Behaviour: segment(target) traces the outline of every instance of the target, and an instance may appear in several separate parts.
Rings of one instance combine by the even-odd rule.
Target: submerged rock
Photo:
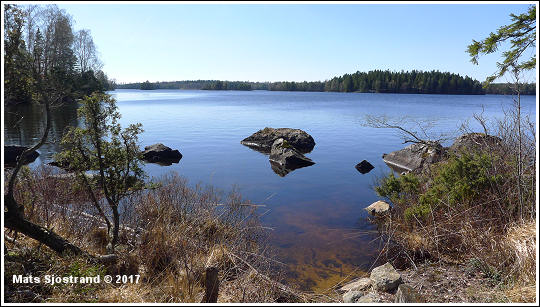
[[[174,150],[160,143],[146,146],[142,154],[145,161],[152,163],[156,163],[164,165],[170,165],[173,163],[178,163],[182,157],[182,154],[178,150]]]
[[[6,145],[8,146],[4,146],[4,164],[7,166],[15,166],[19,157],[25,150],[29,148],[29,147],[14,145]],[[36,160],[39,155],[38,151],[33,151],[27,155],[24,164],[28,164],[31,163]]]
[[[364,174],[371,172],[370,171],[375,168],[374,167],[372,164],[365,160],[363,160],[354,167],[361,173]]]
[[[274,163],[286,169],[292,170],[303,167],[309,166],[315,164],[312,160],[306,157],[301,153],[287,141],[279,137],[272,145],[269,160]]]
[[[390,205],[387,203],[383,201],[376,201],[369,206],[365,208],[370,214],[375,215],[381,215],[387,213],[390,209]]]
[[[304,131],[299,129],[285,128],[271,128],[267,127],[256,132],[250,136],[242,140],[241,144],[248,146],[264,153],[270,153],[274,141],[281,138],[288,142],[301,153],[305,154],[313,150],[315,143],[313,137]]]
[[[402,282],[401,276],[394,268],[391,264],[387,262],[387,263],[381,266],[374,268],[371,273],[370,278],[372,280],[374,289],[380,291],[391,292],[397,288]]]
[[[383,154],[383,161],[393,169],[399,171],[397,172],[410,171],[409,172],[421,169],[426,165],[438,162],[444,159],[446,155],[446,151],[444,147],[438,143],[427,144],[419,143],[415,143],[397,151],[392,152],[388,154]]]

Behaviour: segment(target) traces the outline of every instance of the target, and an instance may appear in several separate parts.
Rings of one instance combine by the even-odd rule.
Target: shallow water
[[[179,151],[184,155],[180,163],[169,166],[146,164],[145,169],[150,176],[157,176],[169,171],[175,171],[189,179],[192,184],[203,182],[227,191],[236,185],[244,198],[256,204],[265,205],[263,222],[272,229],[272,244],[278,249],[280,260],[288,265],[288,276],[303,287],[315,290],[325,290],[355,270],[368,270],[377,255],[378,243],[373,226],[364,220],[368,216],[363,208],[379,199],[372,188],[377,178],[391,171],[381,159],[382,154],[403,148],[403,140],[396,130],[371,128],[363,125],[365,115],[385,115],[392,119],[408,117],[409,127],[415,128],[411,121],[431,122],[430,134],[438,136],[441,132],[451,139],[459,135],[458,129],[463,122],[471,119],[473,114],[482,112],[486,118],[502,117],[502,109],[511,107],[511,97],[490,95],[476,96],[341,93],[206,91],[171,90],[141,91],[137,90],[115,90],[112,94],[117,100],[123,126],[137,122],[143,123],[144,132],[140,138],[142,147],[159,142]],[[312,135],[316,143],[314,150],[306,155],[316,163],[312,166],[297,169],[282,177],[273,172],[267,156],[240,144],[240,140],[265,127],[286,127],[302,129]],[[42,125],[39,107],[23,106],[5,110],[5,144],[29,145],[39,138]],[[59,150],[58,142],[65,126],[77,124],[75,106],[65,106],[53,112],[53,125],[49,142],[39,150],[41,155],[32,165],[50,161],[53,154]],[[535,97],[526,96],[522,98],[523,112],[535,118]],[[376,167],[364,176],[354,166],[365,159]],[[478,125],[471,121],[472,130],[480,131]]]

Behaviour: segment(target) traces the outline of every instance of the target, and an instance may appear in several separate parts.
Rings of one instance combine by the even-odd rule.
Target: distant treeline
[[[507,83],[493,83],[488,86],[485,90],[486,95],[487,94],[508,95],[515,94],[515,89],[514,85]],[[520,95],[536,95],[536,83],[531,83],[527,84],[520,84]]]
[[[281,91],[343,92],[384,93],[444,94],[510,94],[512,91],[507,84],[494,84],[485,89],[480,82],[467,76],[463,77],[457,74],[447,72],[431,71],[427,72],[414,70],[410,72],[398,72],[375,70],[367,72],[357,72],[353,74],[347,74],[324,81],[305,82],[253,82],[206,80],[176,81],[152,83],[148,81],[140,83],[119,84],[117,88],[130,89],[190,89],[213,90],[258,90]],[[528,84],[523,87],[522,94],[535,94],[535,84]]]

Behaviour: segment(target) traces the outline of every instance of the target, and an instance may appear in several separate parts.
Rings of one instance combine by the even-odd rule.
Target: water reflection
[[[271,168],[274,172],[275,173],[281,177],[283,177],[287,175],[289,173],[297,169],[310,166],[314,164],[308,165],[303,165],[292,168],[287,168],[283,165],[270,161]]]
[[[6,145],[13,145],[30,146],[35,144],[40,138],[44,131],[46,118],[43,106],[38,104],[22,104],[13,106],[6,106],[4,117],[4,136]],[[78,126],[77,115],[78,104],[73,102],[51,107],[51,128],[46,142],[38,151],[43,155],[39,158],[49,162],[55,153],[60,151],[60,143],[64,130],[69,126]]]

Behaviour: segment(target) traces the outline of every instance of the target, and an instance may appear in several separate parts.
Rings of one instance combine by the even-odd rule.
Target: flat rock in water
[[[364,291],[370,288],[372,283],[371,279],[369,278],[362,278],[355,281],[349,283],[343,286],[338,290],[342,292],[355,291]]]
[[[387,203],[383,201],[376,201],[369,206],[365,208],[370,214],[375,215],[379,215],[387,213],[390,209],[390,205]]]
[[[391,292],[397,288],[402,282],[401,276],[394,268],[391,264],[387,262],[387,263],[381,266],[374,268],[371,273],[370,278],[373,282],[373,286],[377,291]]]
[[[285,140],[301,153],[304,154],[313,150],[315,143],[313,137],[303,130],[288,128],[271,128],[267,127],[256,132],[250,136],[242,140],[241,144],[248,146],[264,153],[270,153],[273,144],[276,140],[281,138]]]
[[[177,150],[172,150],[171,148],[164,145],[160,143],[146,146],[142,154],[145,161],[152,163],[156,163],[164,165],[170,165],[173,163],[178,163],[182,157],[182,154]]]
[[[4,164],[8,166],[15,166],[19,157],[23,152],[24,151],[30,147],[28,147],[15,145],[6,145],[8,146],[4,146]],[[38,151],[33,151],[27,155],[26,159],[23,164],[26,164],[31,163],[36,160],[39,155]]]
[[[424,297],[420,294],[411,286],[407,284],[400,284],[397,291],[395,295],[395,303],[425,303],[426,301]]]
[[[355,167],[360,173],[365,174],[371,171],[374,167],[372,164],[365,160],[363,160],[355,166]]]
[[[383,154],[383,159],[386,164],[393,169],[401,173],[403,171],[414,171],[423,168],[425,165],[435,163],[443,160],[446,152],[442,145],[435,143],[430,145],[419,143],[415,143],[397,151],[392,152],[388,154]]]
[[[272,146],[271,151],[269,158],[270,162],[278,165],[286,169],[291,170],[315,164],[312,160],[306,157],[301,153],[287,141],[280,138],[275,141]]]

